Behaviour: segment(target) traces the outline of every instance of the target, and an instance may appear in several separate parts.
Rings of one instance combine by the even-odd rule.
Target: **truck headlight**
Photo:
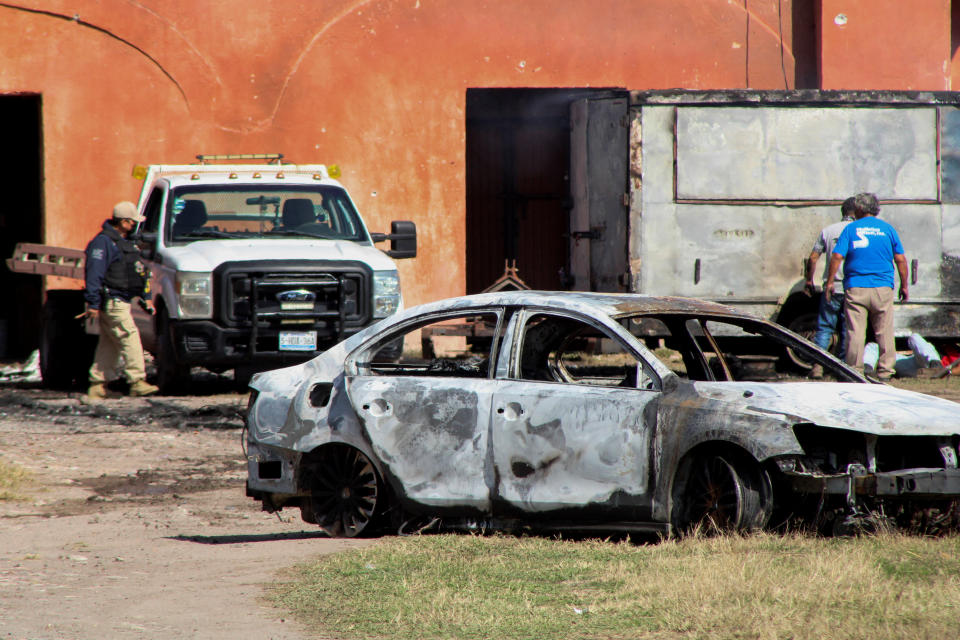
[[[212,318],[211,277],[211,272],[178,272],[176,278],[176,285],[180,314],[180,318]]]
[[[373,281],[373,317],[378,318],[386,317],[394,313],[399,309],[401,298],[398,271],[375,271]]]

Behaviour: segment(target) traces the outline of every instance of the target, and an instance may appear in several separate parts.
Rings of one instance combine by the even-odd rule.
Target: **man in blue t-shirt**
[[[903,302],[908,301],[907,263],[898,234],[890,224],[877,219],[880,209],[876,196],[871,193],[862,193],[855,196],[856,220],[846,226],[838,239],[831,256],[830,269],[824,291],[826,295],[833,296],[833,279],[843,263],[844,308],[845,328],[847,336],[846,363],[857,368],[863,368],[863,356],[867,321],[873,329],[879,347],[878,378],[887,379],[893,377],[896,355],[893,330],[894,264],[900,277],[899,299]]]

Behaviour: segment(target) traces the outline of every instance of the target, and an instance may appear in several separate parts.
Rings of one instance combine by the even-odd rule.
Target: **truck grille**
[[[304,270],[302,264],[270,264],[230,263],[218,269],[215,280],[218,286],[216,314],[224,325],[230,327],[252,327],[260,339],[282,330],[316,330],[319,338],[341,338],[345,329],[364,326],[369,322],[370,314],[369,304],[372,274],[363,263],[339,262],[327,266]]]

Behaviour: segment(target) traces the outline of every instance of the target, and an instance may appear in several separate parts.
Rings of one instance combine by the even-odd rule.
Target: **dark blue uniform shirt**
[[[104,280],[108,267],[114,262],[122,259],[122,252],[115,240],[123,237],[109,221],[105,221],[99,234],[94,237],[86,248],[85,271],[85,288],[84,297],[91,309],[102,309],[103,295],[105,288]],[[129,302],[142,292],[120,290],[107,288],[106,293],[108,298],[117,298],[125,302]]]

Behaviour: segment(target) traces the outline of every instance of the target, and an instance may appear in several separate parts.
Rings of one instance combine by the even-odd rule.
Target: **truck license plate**
[[[317,331],[298,332],[294,331],[281,331],[279,334],[279,350],[302,351],[315,351],[317,343]]]

